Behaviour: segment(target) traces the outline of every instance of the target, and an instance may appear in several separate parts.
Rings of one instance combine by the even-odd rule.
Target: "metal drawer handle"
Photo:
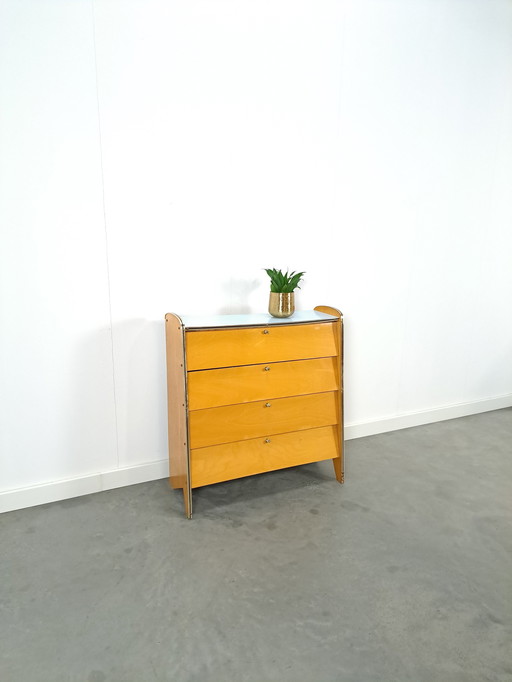
[[[265,366],[264,369],[266,371],[270,371],[270,367],[269,366]]]
[[[265,334],[269,334],[269,330],[268,329],[264,329],[263,332]]]
[[[271,407],[271,403],[268,402],[263,406],[267,408],[270,407]]]
[[[264,442],[266,444],[271,443],[271,440],[268,438],[266,438]]]

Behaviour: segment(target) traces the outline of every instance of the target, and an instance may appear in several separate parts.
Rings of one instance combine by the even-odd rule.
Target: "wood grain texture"
[[[190,413],[190,448],[196,448],[254,438],[260,436],[284,433],[336,424],[339,417],[337,391],[310,395],[292,397],[198,410]]]
[[[343,384],[344,366],[344,321],[342,312],[335,308],[327,306],[317,306],[314,310],[338,317],[338,321],[336,324],[337,368],[337,372],[339,379],[339,417],[337,429],[338,433],[338,456],[333,458],[333,462],[336,478],[340,484],[344,482],[344,388]]]
[[[187,367],[189,371],[196,370],[303,359],[333,356],[337,356],[336,331],[336,322],[322,322],[324,323],[269,327],[259,327],[239,329],[224,329],[204,331],[186,331]]]
[[[338,436],[336,427],[329,426],[321,428],[261,438],[191,450],[191,469],[192,487],[198,487],[232,479],[303,464],[329,459],[333,459],[337,456],[338,446],[337,442]]]
[[[343,483],[343,315],[333,307],[319,306],[314,310],[337,318],[288,324],[252,326],[186,331],[180,317],[171,313],[166,315],[166,343],[169,431],[170,480],[173,487],[182,488],[187,518],[192,516],[192,488],[272,470],[328,459],[332,459],[337,480]]]
[[[180,318],[171,312],[165,315],[168,404],[168,432],[170,483],[173,488],[183,488],[186,516],[191,519],[192,511],[192,499],[190,481],[190,469],[187,426],[187,388],[186,381],[184,335],[183,326]]]
[[[193,410],[282,397],[339,390],[338,361],[333,357],[315,359],[234,367],[219,369],[194,371],[188,373],[189,400],[189,410]]]

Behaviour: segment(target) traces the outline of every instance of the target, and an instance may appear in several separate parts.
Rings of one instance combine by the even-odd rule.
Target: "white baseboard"
[[[406,413],[401,415],[365,422],[345,424],[345,439],[348,440],[431,423],[442,421],[505,408],[512,407],[512,393],[507,395],[465,403],[455,404],[423,411]]]
[[[167,459],[80,477],[17,489],[0,492],[0,513],[12,511],[116,488],[164,478],[169,476]],[[453,405],[365,422],[349,424],[345,425],[345,438],[348,440],[377,434],[471,415],[504,408],[512,407],[512,393],[508,395],[472,402]]]
[[[168,477],[169,473],[168,459],[153,462],[110,471],[23,488],[0,492],[0,513],[48,503],[112,489]]]

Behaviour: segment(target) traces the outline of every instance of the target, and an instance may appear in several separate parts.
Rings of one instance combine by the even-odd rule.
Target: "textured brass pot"
[[[278,293],[270,292],[269,305],[268,312],[273,316],[277,318],[286,318],[291,316],[295,310],[294,297],[294,293]]]

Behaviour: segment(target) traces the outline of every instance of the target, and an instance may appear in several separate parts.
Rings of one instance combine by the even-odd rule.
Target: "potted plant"
[[[293,313],[295,309],[294,298],[294,289],[299,288],[299,283],[303,279],[304,272],[298,272],[284,273],[280,270],[272,269],[265,269],[265,270],[271,281],[270,285],[269,312],[272,316],[280,318],[290,317]]]

